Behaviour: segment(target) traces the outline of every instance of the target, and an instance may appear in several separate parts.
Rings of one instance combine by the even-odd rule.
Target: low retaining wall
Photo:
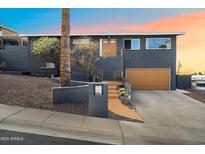
[[[85,81],[71,80],[71,86],[76,86],[87,85],[90,83],[86,81]],[[56,77],[53,75],[51,75],[51,79],[56,82],[60,82],[60,77]]]
[[[80,86],[61,87],[53,87],[52,90],[53,102],[54,104],[65,103],[87,103],[89,100],[88,89],[88,85],[82,85]]]
[[[77,86],[88,85],[89,83],[90,82],[83,81],[79,81],[71,80],[71,85],[73,86]]]
[[[108,83],[104,82],[89,82],[91,83],[87,83],[87,85],[74,86],[62,87],[54,87],[52,88],[52,92],[53,104],[68,103],[88,103],[88,107],[89,105],[88,111],[89,115],[93,116],[102,117],[107,117],[108,113]],[[75,81],[77,82],[72,82],[71,85],[76,84],[84,84],[84,82],[79,82]]]

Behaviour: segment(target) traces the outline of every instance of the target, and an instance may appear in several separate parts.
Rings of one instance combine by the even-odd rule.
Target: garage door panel
[[[126,69],[126,77],[131,84],[133,89],[146,90],[168,90],[169,88],[169,78],[170,80],[169,73],[170,75],[169,70],[168,68],[130,68]]]

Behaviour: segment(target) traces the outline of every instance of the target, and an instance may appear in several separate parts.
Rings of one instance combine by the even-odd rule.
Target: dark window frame
[[[140,38],[126,38],[128,39],[123,39],[123,49],[126,50],[141,50],[141,42]],[[132,41],[134,40],[138,40],[139,42],[139,48],[132,48]],[[130,41],[130,48],[128,49],[129,48],[125,48],[125,41]]]

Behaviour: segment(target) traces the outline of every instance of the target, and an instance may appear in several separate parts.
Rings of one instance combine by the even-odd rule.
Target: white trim
[[[168,67],[169,71],[169,92],[171,89],[171,69],[169,68]]]
[[[137,50],[135,51],[141,50],[141,39],[139,38],[127,38],[123,39],[123,50],[129,50],[134,51]],[[139,48],[137,49],[132,49],[132,40],[139,40]],[[125,49],[125,40],[131,40],[131,49]]]
[[[157,38],[153,37],[155,38],[150,37],[148,38],[146,38],[146,48],[144,49],[149,50],[168,50],[172,49],[172,38],[168,37],[169,38],[158,38],[160,37]],[[168,48],[148,48],[148,43],[149,39],[169,39],[170,41],[170,47]]]
[[[100,56],[102,56],[102,40],[104,39],[100,39]]]
[[[148,36],[152,35],[150,36],[154,35],[152,36],[167,35],[175,35],[173,36],[179,35],[183,35],[186,33],[182,32],[135,32],[131,33],[85,33],[73,34],[69,34],[72,36],[122,36],[126,35],[129,36],[143,36],[150,35]],[[57,34],[21,34],[18,36],[25,37],[32,37],[47,36],[51,36],[55,37],[60,36],[62,35],[59,33]]]

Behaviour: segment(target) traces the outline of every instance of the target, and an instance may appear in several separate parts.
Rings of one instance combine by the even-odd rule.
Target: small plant
[[[4,62],[3,61],[0,65],[0,69],[1,71],[5,71],[7,67],[6,63]]]
[[[126,92],[125,88],[123,87],[122,87],[118,89],[118,92],[120,96],[124,96]]]
[[[31,52],[32,54],[42,56],[46,56],[48,58],[54,63],[58,73],[59,73],[59,56],[60,46],[60,42],[57,38],[53,37],[54,38],[50,37],[42,37],[40,38],[35,41],[34,42],[32,48],[32,52]]]
[[[99,48],[99,47],[98,43],[91,38],[86,36],[81,38],[80,38],[74,46],[73,49],[72,55],[77,61],[77,63],[80,63],[85,69],[87,73],[87,75],[90,81],[93,78],[95,69],[95,63],[99,57],[99,55],[97,51]]]

